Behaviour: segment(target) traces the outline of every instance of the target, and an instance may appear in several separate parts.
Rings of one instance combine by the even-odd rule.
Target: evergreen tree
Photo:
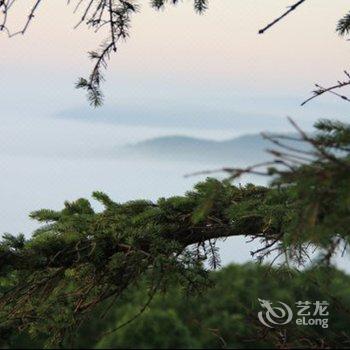
[[[95,212],[87,199],[79,199],[74,202],[66,202],[62,211],[42,210],[32,213],[31,217],[45,224],[27,240],[22,236],[5,235],[0,247],[0,267],[3,289],[0,300],[1,312],[3,319],[32,334],[41,332],[52,335],[52,340],[56,343],[79,324],[89,310],[107,299],[113,302],[124,295],[142,280],[146,279],[149,290],[149,297],[143,309],[147,308],[156,293],[167,288],[175,280],[187,289],[190,294],[207,287],[210,283],[204,261],[209,259],[212,267],[220,265],[215,242],[220,238],[241,235],[262,241],[262,247],[252,254],[260,260],[273,253],[285,257],[287,264],[292,261],[302,265],[308,257],[310,246],[319,251],[319,263],[329,265],[333,256],[341,249],[346,249],[350,234],[350,177],[350,126],[328,121],[317,123],[318,133],[312,136],[301,133],[301,139],[313,146],[310,151],[299,151],[292,149],[274,136],[273,140],[282,147],[287,147],[289,151],[275,151],[277,166],[259,171],[276,177],[270,188],[251,185],[236,187],[228,180],[221,182],[212,178],[197,185],[194,190],[183,196],[166,199],[162,198],[155,203],[142,200],[129,202],[122,204],[114,202],[104,193],[96,192],[92,196],[104,205],[105,209],[101,212]],[[254,168],[245,169],[225,169],[235,177],[243,171],[255,172]]]
[[[87,198],[65,203],[62,211],[42,210],[32,213],[31,217],[43,224],[30,238],[5,234],[0,244],[0,318],[5,327],[25,330],[32,335],[48,334],[53,344],[62,344],[67,335],[78,327],[91,310],[103,303],[113,303],[126,295],[140,283],[147,283],[148,297],[140,313],[148,307],[158,291],[166,290],[175,282],[185,287],[189,294],[202,290],[211,284],[205,261],[215,268],[220,262],[215,244],[218,239],[240,235],[261,240],[261,247],[252,254],[262,261],[266,256],[284,257],[286,263],[303,264],[309,257],[310,247],[319,251],[318,263],[330,265],[335,254],[348,246],[350,231],[350,125],[325,119],[316,124],[316,132],[310,136],[293,123],[300,137],[266,135],[277,148],[271,152],[275,157],[274,161],[242,169],[222,169],[229,174],[229,179],[222,182],[211,179],[197,185],[194,190],[182,196],[159,200],[155,203],[141,200],[121,204],[115,202],[104,193],[96,192],[93,197],[104,205],[103,212],[95,212]],[[100,51],[91,53],[95,65],[89,79],[81,80],[77,86],[87,88],[92,104],[99,105],[102,95],[99,89],[102,78],[101,71],[119,39],[127,37],[131,13],[136,11],[135,3],[126,0],[100,1],[79,1],[87,5],[82,21],[96,28],[110,24],[110,38]],[[231,184],[231,180],[245,173],[273,176],[271,186],[263,187],[251,185],[238,187]],[[350,79],[328,88],[318,87],[312,98],[331,91],[345,100],[349,99],[333,91],[350,84]],[[6,16],[0,29],[8,31],[6,20],[13,1],[0,1],[0,8]],[[349,14],[338,23],[339,34],[346,34],[349,30]],[[297,3],[260,32],[265,31],[301,5],[305,0]],[[41,1],[38,0],[31,10],[28,21],[20,33],[24,33]],[[194,1],[195,9],[200,12],[206,9],[208,1]],[[309,145],[309,151],[293,146],[287,141],[304,142]],[[164,6],[167,1],[152,1],[156,9]],[[179,321],[176,328],[182,335],[184,331]],[[164,315],[158,312],[157,318],[162,320]],[[125,325],[134,320],[133,316]]]

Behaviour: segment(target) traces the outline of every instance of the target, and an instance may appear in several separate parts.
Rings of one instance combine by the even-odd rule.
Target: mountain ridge
[[[126,145],[119,150],[120,153],[130,157],[136,157],[175,160],[186,160],[212,162],[235,161],[253,162],[258,161],[263,161],[271,159],[271,155],[266,152],[266,149],[274,147],[272,143],[266,139],[260,134],[247,134],[224,140],[214,140],[203,138],[180,135],[175,135],[163,136],[145,140],[134,144]],[[283,134],[291,136],[295,134]]]

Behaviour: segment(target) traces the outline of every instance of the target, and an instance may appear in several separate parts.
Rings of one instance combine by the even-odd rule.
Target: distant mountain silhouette
[[[240,163],[261,162],[272,158],[266,151],[266,149],[276,148],[272,143],[265,139],[259,134],[253,134],[251,135],[246,135],[223,141],[218,141],[182,136],[170,136],[160,137],[140,142],[133,145],[128,145],[119,150],[119,153],[129,157],[135,157],[174,160],[184,160],[212,162],[230,162],[234,161]]]

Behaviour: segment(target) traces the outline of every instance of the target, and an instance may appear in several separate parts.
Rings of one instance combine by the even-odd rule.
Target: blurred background
[[[9,39],[3,34],[0,43],[0,191],[1,195],[0,212],[1,232],[29,234],[38,225],[27,217],[29,213],[40,208],[60,209],[64,201],[89,196],[95,190],[105,191],[117,202],[140,198],[152,199],[184,193],[205,176],[184,177],[185,174],[228,166],[244,166],[261,158],[259,133],[263,131],[278,132],[294,132],[285,117],[290,116],[308,131],[319,117],[346,120],[346,106],[332,96],[326,96],[303,107],[299,104],[310,95],[314,83],[331,84],[343,76],[342,70],[348,68],[349,43],[335,35],[336,22],[348,9],[348,0],[338,0],[337,6],[326,0],[318,0],[317,5],[306,3],[285,21],[263,36],[257,34],[258,30],[291,4],[289,0],[239,1],[211,1],[209,11],[203,15],[195,15],[190,1],[158,12],[150,8],[148,1],[141,1],[140,12],[134,16],[129,40],[120,45],[118,53],[113,56],[106,72],[105,104],[96,110],[88,105],[83,91],[75,90],[74,84],[80,76],[87,76],[92,65],[87,56],[87,51],[96,49],[107,34],[90,32],[84,27],[73,29],[81,14],[73,14],[74,2],[69,6],[60,1],[43,2],[26,35]],[[252,247],[241,238],[230,238],[220,245],[224,264],[249,261]],[[22,4],[16,10],[19,15],[12,18],[12,28],[20,27],[25,20]],[[241,180],[265,185],[266,178],[250,178]],[[339,261],[341,268],[348,268],[348,257]]]

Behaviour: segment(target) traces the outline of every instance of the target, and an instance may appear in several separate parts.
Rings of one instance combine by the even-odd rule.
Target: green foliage
[[[269,187],[255,186],[251,184],[244,186],[233,186],[229,180],[221,181],[210,179],[198,184],[184,196],[160,199],[155,203],[143,200],[132,201],[123,204],[115,203],[104,193],[96,192],[92,195],[104,206],[104,210],[96,213],[87,199],[79,199],[74,202],[66,202],[62,211],[38,210],[30,216],[44,224],[26,241],[22,235],[17,237],[6,234],[0,245],[0,272],[3,287],[0,296],[0,315],[6,322],[33,335],[50,334],[50,340],[55,344],[62,342],[86,317],[91,310],[108,300],[113,304],[125,296],[141,281],[146,281],[148,297],[144,304],[145,309],[160,290],[168,290],[171,285],[178,284],[191,295],[206,289],[211,283],[205,261],[215,269],[221,264],[216,241],[225,237],[241,235],[261,240],[261,248],[252,253],[260,261],[271,254],[275,258],[284,256],[286,262],[304,263],[309,257],[310,247],[319,251],[319,263],[330,265],[332,256],[348,244],[350,233],[350,161],[348,155],[350,140],[350,129],[348,125],[321,120],[316,126],[318,131],[312,136],[302,134],[301,140],[310,144],[311,150],[290,154],[275,151],[280,167],[269,168],[268,173],[275,176],[273,184]],[[309,161],[295,163],[306,151]]]
[[[288,348],[311,347],[347,347],[346,342],[349,336],[350,277],[334,269],[324,268],[313,268],[300,273],[286,269],[273,269],[255,264],[247,264],[242,266],[231,265],[217,272],[210,273],[215,286],[202,295],[190,295],[185,297],[179,284],[173,284],[166,293],[159,294],[154,298],[150,307],[146,309],[140,318],[113,333],[114,329],[137,314],[147,298],[148,293],[146,281],[142,281],[138,288],[134,288],[105,314],[105,306],[95,310],[91,316],[73,335],[62,344],[63,347],[96,348],[219,348],[262,348],[283,346]],[[257,314],[261,309],[258,299],[267,299],[275,302],[282,301],[290,305],[295,313],[295,302],[325,300],[329,301],[329,328],[325,329],[318,326],[298,326],[293,323],[268,331],[257,321]],[[22,335],[9,331],[4,345],[15,347],[24,344],[28,347],[42,346],[47,338],[48,334],[42,334],[40,339],[36,343],[26,335]],[[287,341],[282,344],[281,333],[285,333]]]
[[[132,325],[132,327],[127,327],[116,336],[112,337],[108,337],[97,344],[97,348],[114,348],[117,344],[118,347],[131,348],[135,347],[148,349],[153,348],[191,348],[196,347],[197,344],[191,336],[190,331],[182,321],[180,317],[175,310],[169,309],[163,310],[157,307],[147,312]],[[126,313],[125,320],[130,318],[134,315]]]

